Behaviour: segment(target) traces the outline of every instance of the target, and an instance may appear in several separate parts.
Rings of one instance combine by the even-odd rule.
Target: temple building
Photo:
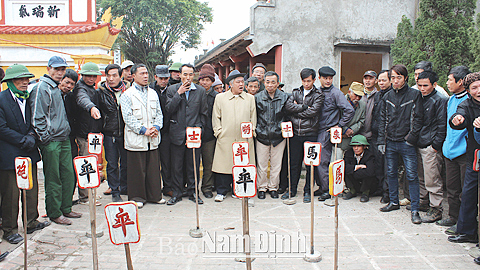
[[[120,31],[122,23],[122,17],[110,23],[111,16],[108,14],[103,16],[101,22],[97,22],[96,9],[96,0],[0,0],[0,67],[5,68],[16,63],[24,65],[38,78],[46,72],[46,65],[51,56],[58,55],[63,56],[74,69],[78,70],[80,65],[87,62],[93,62],[99,64],[101,68],[112,62],[114,57],[112,51],[112,47]]]

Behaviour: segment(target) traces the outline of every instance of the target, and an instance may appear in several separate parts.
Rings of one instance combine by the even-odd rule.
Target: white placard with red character
[[[338,127],[336,128],[331,128],[330,131],[330,139],[332,144],[340,144],[342,141],[342,128]]]
[[[102,153],[103,139],[103,134],[99,133],[89,133],[88,136],[88,152],[91,154],[100,154]]]
[[[248,165],[249,163],[249,147],[248,142],[235,142],[232,144],[233,158],[233,163],[235,166],[244,165]]]
[[[138,215],[137,206],[133,201],[127,201],[129,202],[110,203],[105,206],[105,214],[107,221],[110,237],[111,242],[116,245],[135,243],[138,243],[140,240],[140,231],[138,221]]]
[[[256,169],[255,165],[247,165],[245,166],[235,166],[232,168],[233,180],[233,187],[234,193],[237,197],[244,198],[256,197],[257,176]]]
[[[321,154],[321,147],[322,149],[321,143],[317,142],[305,142],[304,145],[304,164],[308,166],[312,165],[315,166],[319,166],[320,162]]]
[[[331,195],[336,196],[344,191],[345,184],[344,180],[344,176],[345,166],[344,160],[337,160],[329,165],[329,190]]]
[[[200,127],[187,127],[186,132],[186,136],[187,136],[186,140],[186,144],[187,148],[200,148],[201,146],[201,131],[202,131]]]
[[[245,122],[241,123],[241,134],[243,139],[246,139],[253,138],[253,124],[250,122]]]
[[[287,121],[289,122],[283,122],[281,123],[282,135],[285,138],[289,138],[293,137],[293,126],[291,121]]]
[[[16,157],[15,160],[15,165],[16,179],[17,185],[19,189],[29,190],[33,188],[33,184],[32,169],[31,159],[28,157]]]
[[[100,173],[99,175],[97,156],[95,155],[89,155],[87,156],[81,156],[75,157],[73,161],[79,187],[83,189],[90,188],[97,188],[100,184]]]

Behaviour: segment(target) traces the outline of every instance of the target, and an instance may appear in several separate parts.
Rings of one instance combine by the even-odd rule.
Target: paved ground
[[[413,225],[410,221],[409,212],[405,209],[388,213],[382,213],[378,210],[381,206],[378,196],[367,203],[360,203],[358,197],[349,201],[339,200],[339,269],[478,269],[467,252],[474,244],[453,244],[448,242],[442,228],[432,224]],[[241,255],[220,251],[233,250],[235,246],[223,243],[224,237],[240,235],[242,231],[241,208],[241,200],[229,197],[222,203],[216,203],[211,199],[205,199],[205,204],[200,207],[200,217],[201,227],[211,236],[207,240],[190,238],[189,230],[195,227],[195,204],[186,199],[174,206],[147,204],[140,212],[141,242],[131,245],[134,269],[210,269],[245,269],[245,263],[235,262],[234,258]],[[29,269],[92,269],[91,240],[84,235],[89,229],[88,207],[84,205],[76,205],[73,210],[83,213],[85,217],[74,221],[74,225],[66,227],[54,224],[47,228],[30,236],[28,244]],[[318,263],[308,263],[303,260],[303,253],[297,253],[293,243],[290,252],[275,252],[275,248],[280,249],[280,244],[267,241],[260,245],[256,241],[257,258],[253,263],[253,269],[332,269],[334,254],[334,209],[315,200],[315,250],[321,253],[323,260]],[[302,241],[307,243],[299,251],[309,250],[310,236],[310,205],[302,204],[301,197],[297,197],[297,204],[290,206],[284,205],[279,199],[273,200],[269,196],[264,200],[254,199],[254,207],[250,207],[250,227],[251,235],[269,236],[270,241],[275,237],[296,237],[299,233],[307,236]],[[108,196],[102,196],[103,206],[97,208],[98,227],[105,232],[105,236],[98,239],[99,269],[126,269],[124,247],[114,246],[109,239],[102,207],[112,199]],[[0,244],[1,251],[8,250],[12,252],[5,261],[0,263],[0,269],[23,269],[23,243],[15,246],[4,242]],[[40,204],[41,215],[45,214],[43,197]],[[99,195],[108,187],[104,182],[99,189]],[[216,235],[216,250],[211,250]]]

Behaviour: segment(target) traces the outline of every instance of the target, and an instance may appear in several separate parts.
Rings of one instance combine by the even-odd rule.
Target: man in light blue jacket
[[[447,217],[436,222],[437,225],[444,226],[454,226],[457,222],[460,206],[460,197],[462,190],[467,164],[466,150],[467,140],[467,130],[454,130],[447,124],[447,134],[443,146],[443,155],[445,156],[446,178],[447,198],[449,206],[449,212]],[[458,105],[467,99],[468,95],[466,90],[463,85],[463,80],[470,72],[468,68],[464,66],[456,66],[451,69],[448,76],[447,84],[449,91],[454,94],[449,98],[447,105],[447,119],[450,119],[452,115],[456,113]],[[457,230],[452,227],[452,234]]]

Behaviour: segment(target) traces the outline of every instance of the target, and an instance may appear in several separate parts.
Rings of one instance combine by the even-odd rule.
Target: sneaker
[[[231,197],[235,199],[239,199],[241,198],[237,197],[233,192],[231,196]],[[217,196],[218,196],[218,195],[217,194]]]
[[[143,208],[144,204],[141,202],[135,202],[137,205],[138,209],[139,209]]]
[[[427,212],[422,218],[422,222],[427,223],[432,223],[441,219],[442,219],[442,211],[436,208],[430,208]]]
[[[445,226],[450,227],[456,224],[457,220],[451,217],[447,217],[447,218],[442,219],[435,222],[435,224],[441,226]]]
[[[400,200],[399,204],[402,206],[410,205],[411,202],[407,198],[403,198],[405,199]]]
[[[221,194],[217,194],[215,198],[215,201],[218,202],[223,202],[223,200],[224,200],[226,196]],[[232,197],[234,196],[233,194]]]
[[[156,203],[159,204],[165,204],[166,202],[166,201],[163,197],[161,200]]]

